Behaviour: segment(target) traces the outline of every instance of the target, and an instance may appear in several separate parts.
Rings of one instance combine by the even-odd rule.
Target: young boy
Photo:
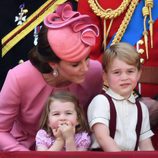
[[[100,94],[95,97],[91,102],[88,108],[88,119],[90,127],[93,133],[92,136],[93,142],[91,146],[92,150],[115,151],[124,151],[145,150],[154,150],[153,146],[149,137],[153,136],[153,133],[150,129],[148,109],[143,103],[136,100],[134,94],[133,96],[133,91],[137,84],[141,75],[141,67],[139,55],[134,47],[127,43],[118,43],[113,45],[105,51],[103,58],[104,78],[108,85],[108,89],[105,94]]]

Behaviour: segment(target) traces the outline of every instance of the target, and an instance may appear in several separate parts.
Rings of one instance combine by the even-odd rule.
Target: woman
[[[91,61],[88,57],[91,51],[92,47],[95,43],[95,39],[98,34],[98,28],[90,22],[89,16],[80,14],[80,13],[72,11],[72,7],[68,4],[59,6],[56,12],[47,16],[44,21],[44,25],[39,35],[39,39],[37,47],[30,52],[30,60],[25,62],[10,70],[8,73],[0,94],[0,150],[5,151],[28,151],[33,144],[38,127],[39,119],[43,110],[45,101],[54,91],[65,90],[72,92],[79,100],[81,105],[83,105],[86,111],[87,106],[90,101],[96,94],[101,92],[102,86],[102,71],[101,64],[96,61]]]

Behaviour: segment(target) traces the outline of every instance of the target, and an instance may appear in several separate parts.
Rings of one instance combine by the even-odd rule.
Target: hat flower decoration
[[[65,3],[67,4],[60,5],[55,12],[45,17],[44,22],[45,25],[48,29],[47,38],[51,48],[57,56],[63,60],[71,62],[76,62],[81,60],[85,57],[89,55],[91,51],[91,47],[95,45],[96,39],[96,38],[99,34],[99,30],[97,26],[93,24],[89,16],[84,14],[83,15],[76,11],[72,11],[72,7],[69,3]]]

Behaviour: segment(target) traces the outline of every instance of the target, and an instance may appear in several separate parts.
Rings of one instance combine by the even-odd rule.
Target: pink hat
[[[91,51],[91,47],[95,44],[96,38],[99,34],[99,30],[98,27],[90,22],[90,17],[87,15],[82,15],[78,12],[74,11],[72,11],[72,8],[70,4],[66,3],[67,4],[61,5],[59,6],[55,13],[49,14],[44,20],[44,25],[48,27],[48,31],[47,36],[50,46],[56,55],[63,60],[71,62],[77,62],[81,60],[85,57],[89,55]]]

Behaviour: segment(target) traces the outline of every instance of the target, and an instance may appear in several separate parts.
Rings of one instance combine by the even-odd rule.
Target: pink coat
[[[41,74],[30,62],[31,61],[26,61],[26,62],[17,66],[9,71],[2,89],[0,93],[0,150],[5,151],[27,151],[31,147],[35,140],[35,136],[38,129],[39,121],[44,105],[48,97],[54,90],[59,90],[56,88],[52,87],[46,83]],[[84,83],[80,84],[75,84],[73,83],[69,86],[65,88],[74,93],[79,99],[81,104],[86,108],[93,97],[97,94],[101,92],[102,86],[102,68],[100,63],[96,61],[90,60],[90,66]]]

